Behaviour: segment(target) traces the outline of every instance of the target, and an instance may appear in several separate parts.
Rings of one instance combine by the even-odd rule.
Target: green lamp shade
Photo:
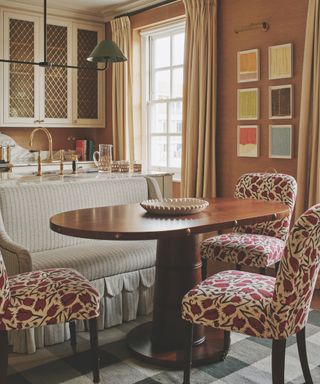
[[[104,40],[98,43],[98,44],[91,53],[87,59],[87,61],[94,62],[104,62],[102,63],[111,62],[122,62],[127,60],[127,59],[122,52],[118,46],[112,41],[106,40]]]

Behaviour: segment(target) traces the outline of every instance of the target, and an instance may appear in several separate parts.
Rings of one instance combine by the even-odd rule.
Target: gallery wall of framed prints
[[[237,82],[242,87],[237,89],[237,119],[239,122],[237,128],[237,157],[259,157],[261,152],[260,147],[261,130],[268,130],[268,157],[272,159],[293,159],[293,125],[290,120],[294,118],[294,92],[293,85],[290,80],[293,76],[293,43],[286,43],[277,45],[270,46],[266,49],[262,50],[255,48],[237,52]],[[259,124],[260,114],[260,106],[262,102],[267,105],[268,111],[267,118],[269,122],[266,126]],[[260,66],[260,60],[263,55],[268,55],[268,73],[261,73]],[[266,95],[267,93],[268,100],[262,99]],[[288,79],[287,83],[284,79]],[[248,84],[254,82],[256,84]]]

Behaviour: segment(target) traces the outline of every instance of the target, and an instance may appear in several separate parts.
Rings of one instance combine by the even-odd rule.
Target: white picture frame
[[[289,119],[293,118],[293,86],[290,84],[286,84],[288,85],[269,86],[269,119]]]
[[[271,80],[289,78],[293,76],[293,43],[284,44],[273,46],[268,47],[268,56],[269,78]]]
[[[284,124],[282,125],[269,125],[269,158],[288,159],[293,159],[293,126],[290,124]]]
[[[258,120],[260,112],[260,95],[259,88],[245,88],[237,90],[237,119],[240,121],[245,121]]]
[[[259,157],[260,153],[260,125],[253,125],[247,124],[249,125],[237,125],[237,157],[248,157],[255,158]]]
[[[260,53],[259,49],[249,49],[251,50],[237,51],[237,79],[238,83],[243,83],[248,82],[259,81],[260,77]]]

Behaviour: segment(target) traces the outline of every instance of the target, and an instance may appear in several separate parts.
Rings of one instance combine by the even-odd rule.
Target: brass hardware
[[[275,213],[272,215],[272,219],[275,220],[277,219],[277,214]]]
[[[238,221],[236,220],[235,219],[233,225],[236,226],[238,225]]]
[[[239,33],[247,31],[260,29],[265,32],[267,32],[269,28],[269,26],[268,22],[262,21],[264,22],[256,23],[252,23],[248,25],[242,26],[240,26],[234,29],[235,34],[236,33]]]
[[[9,164],[11,161],[11,148],[9,144],[6,149],[7,154],[6,152],[7,157],[6,160]]]
[[[189,236],[191,235],[191,230],[192,229],[188,228],[186,230],[186,235]]]
[[[41,127],[37,128],[36,128],[31,132],[30,139],[30,147],[32,147],[33,139],[34,135],[37,131],[41,131],[45,133],[48,139],[49,151],[48,157],[46,160],[46,162],[53,162],[53,151],[52,146],[53,148],[52,141],[52,137],[50,133],[47,128]]]
[[[60,175],[64,175],[64,151],[62,148],[60,151]]]
[[[117,232],[114,236],[115,239],[120,239],[121,235],[118,233]]]
[[[37,158],[38,167],[37,176],[42,176],[41,160],[41,152],[40,150],[36,152],[38,152],[38,160]]]

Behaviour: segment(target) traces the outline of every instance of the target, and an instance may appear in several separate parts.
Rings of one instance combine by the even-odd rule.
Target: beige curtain
[[[129,18],[125,16],[111,21],[112,39],[119,47],[127,58],[128,62],[113,64],[112,71],[112,111],[113,133],[114,157],[117,161],[126,159],[132,161],[134,160],[134,148],[133,125],[132,102],[132,64],[131,31]]]
[[[217,14],[217,0],[183,0],[186,12],[186,27],[183,106],[182,163],[181,194],[185,197],[214,197],[216,192],[216,163],[215,159],[216,131],[216,89],[217,43],[216,36]]]
[[[302,88],[300,114],[299,136],[298,149],[298,168],[297,172],[298,192],[298,198],[296,206],[296,215],[297,217],[313,204],[320,202],[320,121],[319,117],[320,101],[320,20],[319,0],[309,0],[309,4],[307,20],[302,81]]]

